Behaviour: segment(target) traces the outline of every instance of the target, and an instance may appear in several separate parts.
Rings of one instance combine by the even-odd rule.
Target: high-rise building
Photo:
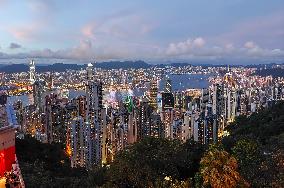
[[[161,121],[163,122],[164,126],[164,134],[165,138],[172,139],[173,139],[173,127],[174,115],[174,111],[170,109],[166,109],[168,110],[165,110],[160,113]]]
[[[65,104],[59,99],[57,94],[51,93],[52,94],[46,96],[45,99],[45,116],[43,132],[46,136],[46,138],[45,142],[52,143],[52,142],[65,143],[66,139],[66,111]]]
[[[168,75],[165,77],[165,81],[164,92],[167,93],[172,93],[172,82]]]
[[[33,92],[34,104],[36,108],[36,110],[40,113],[44,112],[43,111],[43,107],[44,103],[43,98],[44,100],[44,92],[45,82],[43,81],[35,81],[33,85]]]
[[[174,108],[174,97],[172,93],[161,93],[162,97],[162,106],[161,104],[162,110],[170,110]]]
[[[152,81],[151,79],[150,86],[150,106],[152,106],[152,108],[156,110],[157,108],[157,102],[158,88],[157,81],[155,77]]]
[[[36,77],[35,73],[36,75],[35,70],[35,61],[33,60],[31,60],[29,64],[29,80],[32,85],[34,83],[36,79]]]
[[[89,64],[87,68],[87,74],[88,80],[86,86],[86,116],[87,138],[86,136],[87,144],[87,149],[88,153],[86,156],[86,163],[87,168],[91,168],[94,166],[100,166],[102,163],[102,149],[103,125],[105,118],[105,113],[102,113],[103,107],[102,102],[103,98],[102,89],[102,84],[101,82],[93,81],[92,71],[92,66]]]
[[[71,167],[85,167],[85,161],[86,141],[85,137],[86,132],[83,119],[81,116],[77,116],[79,117],[76,117],[71,120],[71,124],[69,128],[70,133],[70,146],[66,146],[71,148],[69,153],[71,162]]]
[[[87,80],[90,80],[90,82],[93,78],[93,64],[91,63],[90,62],[87,66],[86,70],[87,72]]]

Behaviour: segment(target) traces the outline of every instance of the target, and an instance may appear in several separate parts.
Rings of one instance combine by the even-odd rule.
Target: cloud
[[[204,46],[205,44],[205,40],[203,38],[199,37],[193,40],[193,46],[198,47],[199,48]]]
[[[172,60],[176,59],[189,60],[237,60],[242,63],[242,60],[266,61],[273,60],[284,60],[284,53],[283,49],[277,48],[270,49],[262,47],[253,41],[247,41],[240,45],[236,45],[232,43],[228,43],[224,45],[212,45],[206,42],[203,37],[198,37],[193,39],[187,39],[183,41],[170,43],[166,46],[157,45],[140,43],[96,43],[96,40],[86,39],[81,40],[78,45],[72,48],[53,50],[48,48],[40,50],[33,50],[23,53],[11,53],[11,54],[0,52],[0,59],[6,59],[13,58],[13,59],[30,58],[65,59],[76,60],[85,60],[89,61],[94,59],[99,61],[108,60],[142,59],[145,60]]]
[[[205,39],[199,37],[192,40],[188,39],[184,41],[175,43],[170,43],[167,48],[165,48],[163,55],[168,58],[185,59],[209,59],[207,60],[214,59],[223,59],[221,58],[230,59],[277,59],[284,60],[284,51],[278,48],[274,49],[263,48],[258,45],[252,41],[246,41],[242,46],[236,46],[232,43],[228,43],[222,46],[206,44]]]
[[[171,56],[172,55],[177,55],[188,54],[194,50],[198,48],[202,48],[205,44],[205,40],[201,37],[199,37],[192,40],[191,39],[187,39],[186,41],[175,43],[170,43],[167,49],[166,50],[166,54]]]
[[[212,40],[219,43],[223,43],[233,42],[239,44],[249,41],[253,40],[260,44],[269,48],[284,48],[284,9],[283,11],[274,13],[269,15],[258,17],[235,24],[231,29],[231,31],[222,34],[218,36],[213,38]]]
[[[12,42],[12,44],[11,42],[9,48],[12,49],[17,49],[23,47],[19,44],[15,43]]]
[[[155,28],[155,24],[148,20],[143,16],[131,11],[124,10],[111,15],[105,17],[101,19],[96,19],[86,24],[81,28],[81,32],[83,37],[91,39],[106,38],[114,38],[120,40],[130,40],[128,39],[135,40],[141,38],[148,34]]]
[[[245,43],[244,46],[245,48],[250,49],[256,48],[259,47],[255,44],[253,43],[255,42],[249,41]]]
[[[81,31],[84,37],[85,37],[89,38],[94,39],[94,32],[95,24],[93,23],[91,23],[82,27]]]
[[[29,25],[15,26],[11,26],[13,27],[8,28],[8,30],[12,35],[15,39],[20,40],[30,41],[35,40],[38,36],[39,31],[41,30],[43,25],[40,23],[36,23],[36,22]]]

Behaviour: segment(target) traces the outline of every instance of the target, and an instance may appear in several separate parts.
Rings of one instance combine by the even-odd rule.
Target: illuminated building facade
[[[0,105],[0,177],[4,176],[4,173],[12,170],[12,166],[15,162],[15,130],[18,126],[18,124],[16,120],[16,115],[15,115],[13,107],[9,105]]]
[[[94,166],[100,166],[102,163],[102,149],[103,139],[102,141],[103,135],[103,127],[106,123],[105,116],[106,115],[103,109],[102,98],[103,100],[102,87],[102,82],[93,81],[92,67],[90,63],[87,68],[87,76],[88,80],[86,86],[86,133],[87,131],[86,138],[87,143],[86,152],[87,150],[86,159],[86,164],[87,168],[91,168]]]
[[[151,80],[150,85],[150,99],[149,103],[150,105],[153,109],[157,109],[157,101],[158,89],[157,80],[154,78],[155,79]]]
[[[35,65],[35,61],[33,60],[31,60],[29,64],[29,79],[31,84],[33,84],[35,82],[36,78]]]

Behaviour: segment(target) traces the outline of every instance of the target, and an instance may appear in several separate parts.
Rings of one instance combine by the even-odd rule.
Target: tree
[[[233,156],[237,159],[239,165],[239,169],[242,176],[247,178],[245,179],[250,180],[253,185],[257,186],[257,177],[259,176],[261,163],[263,161],[263,157],[261,153],[260,149],[258,145],[255,141],[248,139],[243,139],[238,141],[237,141],[235,146],[232,148],[232,152]]]
[[[107,172],[107,176],[109,180],[114,184],[120,187],[153,187],[157,180],[163,180],[167,176],[171,177],[174,179],[179,179],[180,175],[178,165],[179,167],[180,162],[177,156],[182,150],[180,142],[176,141],[172,141],[165,139],[161,139],[150,137],[146,138],[141,140],[141,141],[126,149],[117,155],[113,163],[110,164],[110,168]]]
[[[206,186],[210,186],[214,188],[229,188],[236,187],[242,180],[242,178],[237,170],[238,166],[237,161],[234,157],[230,156],[230,154],[214,145],[209,148],[209,149],[205,154],[200,163],[201,167],[201,175],[203,179],[203,185]]]

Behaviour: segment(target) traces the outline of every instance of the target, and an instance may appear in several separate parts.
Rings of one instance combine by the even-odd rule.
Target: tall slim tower
[[[88,64],[87,71],[87,76],[88,80],[86,86],[86,143],[86,147],[87,145],[86,152],[87,152],[86,157],[86,164],[87,168],[91,168],[94,166],[100,166],[102,163],[102,133],[104,118],[104,113],[102,112],[103,108],[102,101],[102,83],[95,81],[93,81],[93,66],[92,64]]]
[[[29,79],[31,84],[33,84],[35,81],[35,64],[34,60],[31,60],[29,64],[29,74],[30,78]]]
[[[172,84],[171,80],[168,75],[167,75],[165,79],[165,83],[164,90],[165,93],[171,93],[172,91]]]
[[[155,109],[157,109],[157,102],[158,88],[157,81],[155,77],[152,81],[151,79],[150,86],[150,106],[151,106]]]

